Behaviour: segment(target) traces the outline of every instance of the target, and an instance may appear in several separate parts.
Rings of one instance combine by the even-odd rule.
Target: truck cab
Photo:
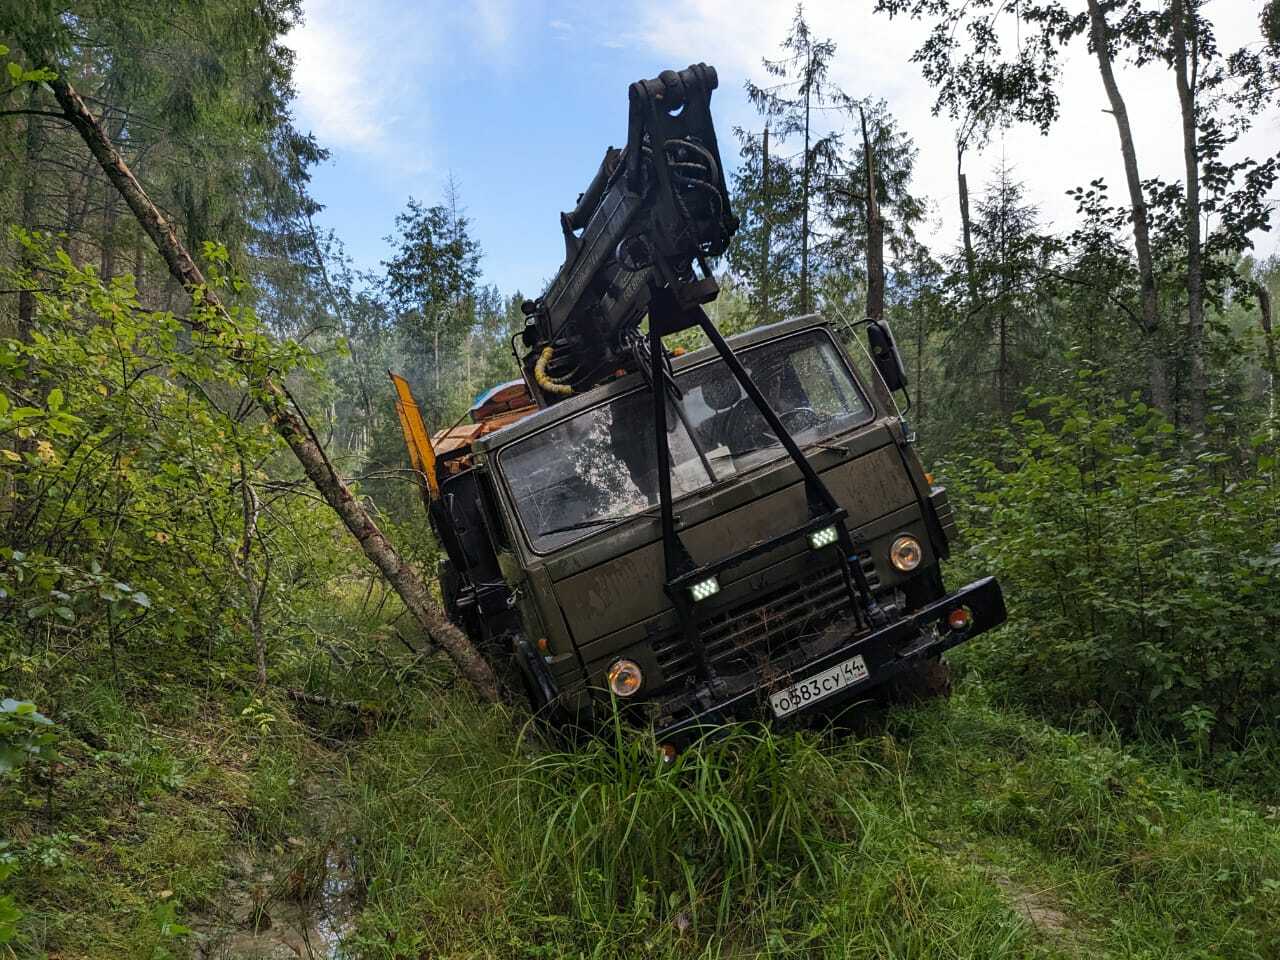
[[[672,522],[691,574],[672,581],[664,558],[653,391],[640,372],[625,375],[543,409],[516,404],[498,429],[476,430],[441,463],[431,518],[450,556],[440,571],[446,610],[513,688],[523,690],[536,712],[552,724],[590,727],[617,706],[652,726],[670,756],[707,726],[740,717],[791,719],[840,708],[934,665],[944,651],[1004,622],[1005,608],[998,584],[987,577],[948,593],[939,570],[956,530],[945,492],[923,469],[887,388],[873,366],[860,376],[831,324],[814,314],[729,337],[729,345],[839,509],[817,517],[805,477],[715,348],[671,357],[666,423]]]

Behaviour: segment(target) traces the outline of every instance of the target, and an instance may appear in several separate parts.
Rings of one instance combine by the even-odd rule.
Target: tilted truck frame
[[[948,594],[940,574],[955,527],[944,491],[922,470],[891,395],[906,382],[892,336],[884,323],[866,322],[872,364],[860,377],[831,324],[814,315],[724,338],[702,308],[718,292],[708,261],[725,250],[735,229],[708,109],[715,71],[699,65],[632,85],[628,147],[610,151],[574,211],[562,215],[567,260],[543,297],[528,304],[520,380],[478,398],[470,424],[428,440],[407,383],[397,377],[398,407],[434,527],[448,555],[440,574],[446,608],[513,688],[522,688],[538,714],[554,724],[590,727],[611,703],[647,717],[670,754],[708,724],[745,716],[796,717],[868,697],[875,689],[934,674],[941,652],[1003,622],[1006,613],[998,584],[989,576]],[[663,337],[698,328],[710,345],[685,356],[666,350]]]

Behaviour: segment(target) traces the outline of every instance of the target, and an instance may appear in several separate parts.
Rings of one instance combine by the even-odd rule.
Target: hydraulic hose
[[[574,391],[570,385],[556,380],[547,373],[546,368],[554,354],[554,346],[547,346],[542,351],[535,364],[534,371],[535,380],[541,389],[548,393],[564,396],[572,395]]]

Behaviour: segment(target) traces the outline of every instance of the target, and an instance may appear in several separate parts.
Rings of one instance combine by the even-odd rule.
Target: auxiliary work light
[[[920,543],[913,537],[909,535],[901,535],[893,542],[889,554],[892,565],[901,572],[910,572],[917,568],[923,559],[923,553]]]
[[[643,674],[638,664],[628,659],[620,659],[611,665],[608,671],[607,678],[610,689],[617,696],[621,698],[629,697],[638,692],[643,682]]]
[[[693,584],[689,589],[692,599],[696,602],[704,600],[714,595],[719,592],[720,586],[716,577],[713,576]]]
[[[833,525],[809,533],[808,540],[810,547],[815,550],[822,548],[836,542],[838,535],[837,527]]]

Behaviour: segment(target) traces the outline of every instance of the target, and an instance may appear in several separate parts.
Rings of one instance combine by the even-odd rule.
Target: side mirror
[[[886,321],[870,321],[867,325],[867,336],[870,353],[874,363],[890,392],[904,389],[908,381],[904,365],[891,329]]]

